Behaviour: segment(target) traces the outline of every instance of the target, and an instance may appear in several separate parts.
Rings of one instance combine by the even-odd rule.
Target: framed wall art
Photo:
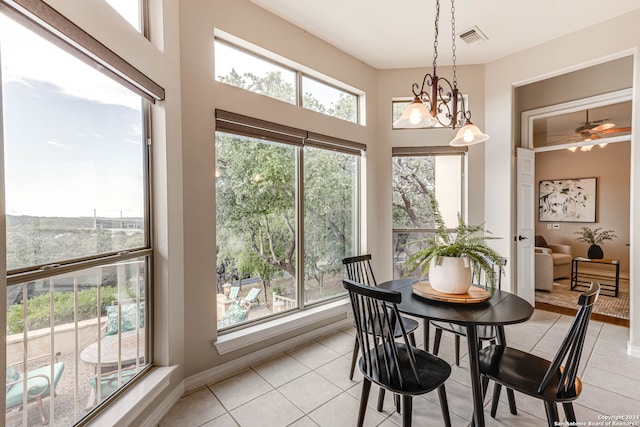
[[[546,222],[570,222],[591,223],[596,222],[597,182],[597,178],[579,178],[575,179],[543,180],[539,182],[539,221]]]

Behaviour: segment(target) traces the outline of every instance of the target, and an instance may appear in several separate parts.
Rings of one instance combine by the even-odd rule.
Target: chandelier
[[[436,0],[435,32],[433,62],[433,74],[426,73],[421,84],[413,83],[412,90],[414,97],[413,101],[404,111],[401,117],[393,123],[395,128],[428,128],[438,125],[454,129],[460,128],[455,137],[449,144],[453,146],[464,146],[482,142],[487,140],[489,136],[481,132],[479,128],[471,122],[471,113],[466,107],[466,102],[464,97],[460,92],[457,85],[456,64],[455,19],[455,0],[451,0],[452,46],[453,77],[452,82],[437,75],[438,40],[440,7],[440,0]]]

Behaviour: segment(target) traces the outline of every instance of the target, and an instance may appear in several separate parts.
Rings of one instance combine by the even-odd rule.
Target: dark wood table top
[[[420,279],[400,279],[379,284],[381,288],[398,291],[402,294],[402,301],[398,306],[399,311],[406,314],[428,319],[455,323],[465,325],[506,325],[524,322],[532,316],[534,307],[521,297],[506,291],[495,290],[488,301],[477,303],[464,304],[431,300],[414,294],[411,285]]]

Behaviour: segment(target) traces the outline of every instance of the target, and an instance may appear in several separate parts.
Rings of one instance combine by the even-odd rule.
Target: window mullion
[[[297,286],[297,301],[298,309],[303,309],[305,300],[304,291],[305,274],[304,241],[304,219],[305,215],[304,208],[304,151],[302,147],[296,147],[296,184],[297,194],[295,212],[296,210],[296,230],[297,234],[296,239],[296,243],[297,273],[298,277],[296,282]]]

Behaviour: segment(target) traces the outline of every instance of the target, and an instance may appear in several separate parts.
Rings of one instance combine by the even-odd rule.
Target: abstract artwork
[[[576,222],[588,223],[596,221],[596,200],[597,178],[580,178],[578,179],[546,180],[540,181],[539,186],[539,221]]]

